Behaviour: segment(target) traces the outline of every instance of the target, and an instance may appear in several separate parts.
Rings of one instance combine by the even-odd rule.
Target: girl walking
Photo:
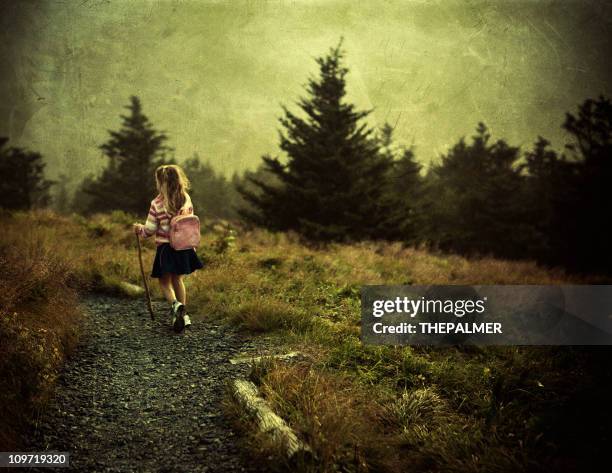
[[[162,165],[157,168],[155,173],[158,195],[152,200],[145,225],[134,223],[134,233],[146,238],[155,235],[155,241],[157,248],[152,270],[151,277],[158,278],[161,290],[165,298],[171,305],[170,311],[174,330],[178,333],[192,324],[186,309],[186,291],[183,279],[185,275],[189,274],[203,266],[194,249],[180,250],[174,250],[170,245],[170,221],[174,216],[193,214],[193,206],[188,191],[190,187],[189,181],[181,168],[176,165]]]

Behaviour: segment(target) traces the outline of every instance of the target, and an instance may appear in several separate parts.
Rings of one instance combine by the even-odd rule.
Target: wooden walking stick
[[[145,289],[145,292],[147,300],[147,304],[151,319],[154,320],[154,315],[151,300],[147,279],[144,270],[142,259],[142,255],[140,237],[137,233],[136,236],[138,250],[138,253],[140,269]]]

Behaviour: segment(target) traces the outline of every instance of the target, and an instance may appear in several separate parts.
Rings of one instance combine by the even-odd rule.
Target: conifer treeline
[[[173,149],[167,146],[168,137],[165,133],[157,131],[143,112],[141,103],[138,97],[132,96],[126,109],[130,112],[122,116],[122,125],[119,131],[109,131],[110,138],[99,147],[107,160],[107,166],[99,176],[90,176],[80,185],[73,200],[72,210],[85,214],[115,210],[122,210],[139,216],[148,209],[151,199],[156,193],[154,174],[156,167],[162,164],[177,163],[172,155]],[[216,172],[209,162],[202,162],[196,154],[181,164],[194,186],[190,193],[195,207],[204,215],[228,219],[237,219],[236,208],[241,200],[235,185],[238,176],[234,176],[232,180],[228,180],[220,173]],[[62,195],[62,189],[58,189],[58,195]]]
[[[612,257],[605,242],[606,214],[612,203],[612,158],[611,149],[612,107],[608,98],[588,99],[574,113],[567,113],[562,126],[571,139],[562,153],[554,152],[545,138],[539,137],[530,150],[523,151],[501,139],[493,140],[485,123],[479,123],[471,139],[461,139],[425,171],[416,159],[414,150],[395,143],[391,125],[373,129],[365,121],[370,111],[360,111],[345,100],[347,68],[343,64],[343,52],[340,45],[318,60],[319,76],[308,81],[305,97],[298,99],[298,113],[282,108],[280,144],[285,159],[265,155],[258,170],[228,179],[195,156],[182,163],[193,185],[192,198],[199,214],[228,219],[241,219],[278,231],[294,230],[310,241],[353,241],[367,239],[401,240],[407,244],[423,244],[446,251],[469,255],[490,255],[515,259],[534,259],[547,264],[564,266],[575,271],[612,273]],[[1,208],[26,208],[48,204],[50,185],[55,184],[56,208],[87,213],[120,209],[142,215],[155,191],[153,172],[158,164],[174,162],[165,133],[157,132],[144,114],[138,98],[133,96],[119,131],[111,131],[108,141],[100,146],[108,163],[101,176],[87,178],[79,187],[71,205],[65,175],[54,184],[44,179],[41,154],[6,147],[6,140],[0,140]]]
[[[367,239],[401,240],[409,244],[426,244],[446,251],[469,255],[491,255],[515,259],[534,259],[548,264],[563,265],[573,270],[609,273],[612,269],[612,257],[607,248],[604,226],[605,216],[612,203],[611,104],[607,98],[587,99],[579,108],[577,115],[568,112],[562,125],[572,140],[561,155],[549,148],[549,142],[540,136],[531,150],[524,152],[501,139],[493,141],[485,123],[479,123],[469,143],[463,138],[423,174],[412,150],[394,146],[391,127],[386,125],[377,133],[363,122],[369,111],[357,111],[345,101],[345,80],[348,70],[342,64],[343,53],[339,45],[318,61],[320,73],[317,78],[309,80],[306,90],[308,95],[298,101],[299,115],[285,108],[281,123],[280,147],[287,157],[285,161],[268,156],[263,156],[263,172],[273,176],[274,185],[252,177],[247,179],[256,189],[238,188],[251,207],[240,212],[243,218],[275,230],[294,230],[311,240],[344,241]]]

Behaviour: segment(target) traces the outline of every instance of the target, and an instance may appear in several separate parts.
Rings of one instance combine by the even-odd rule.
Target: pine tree
[[[416,161],[414,150],[395,144],[393,136],[393,127],[386,122],[381,129],[379,138],[381,154],[393,163],[389,174],[389,221],[385,234],[388,239],[399,240],[409,243],[416,243],[420,237],[420,227],[422,223],[422,211],[421,206],[424,193],[423,180],[421,173],[422,165]]]
[[[475,253],[499,255],[504,257],[519,258],[524,256],[526,238],[530,237],[522,212],[521,201],[518,197],[522,189],[523,179],[516,163],[519,157],[519,148],[512,147],[502,140],[489,144],[490,136],[487,127],[480,122],[471,144],[467,144],[463,138],[442,158],[441,163],[434,166],[429,177],[428,233],[430,239],[443,249],[456,251],[466,254]]]
[[[164,146],[167,139],[166,135],[155,130],[147,118],[143,113],[140,101],[137,96],[132,96],[130,105],[125,107],[130,111],[129,115],[122,115],[123,124],[119,131],[109,131],[110,139],[99,147],[108,159],[108,165],[99,178],[85,183],[84,191],[92,197],[87,208],[89,212],[99,211],[122,210],[138,214],[145,213],[156,191],[154,171],[157,166],[166,162],[165,157],[170,148]]]
[[[567,197],[574,198],[568,179],[571,174],[574,163],[568,162],[563,155],[558,155],[554,150],[550,149],[550,142],[543,137],[539,136],[532,149],[525,153],[525,161],[519,168],[526,171],[524,191],[522,195],[525,220],[531,229],[533,237],[530,256],[546,263],[559,263],[561,254],[565,253],[567,240],[563,234],[555,231],[566,217],[556,211],[564,207]]]
[[[50,201],[50,187],[55,183],[44,178],[44,170],[45,166],[41,154],[14,147],[4,147],[8,142],[8,138],[0,138],[0,207],[7,209],[24,210],[48,205]]]
[[[597,100],[587,99],[579,107],[578,114],[567,113],[563,126],[573,139],[566,147],[570,155],[568,160],[572,169],[566,175],[564,191],[566,198],[560,199],[560,203],[555,210],[564,216],[563,222],[558,222],[553,231],[563,235],[567,244],[565,254],[561,256],[564,263],[572,269],[587,272],[612,273],[612,254],[609,248],[609,234],[601,228],[612,203],[612,103],[602,95]]]
[[[270,156],[266,155],[262,161],[254,171],[250,170],[246,170],[239,176],[236,172],[232,178],[232,184],[235,191],[233,205],[236,212],[242,219],[243,223],[249,224],[253,224],[275,230],[286,230],[288,227],[275,226],[274,222],[266,220],[260,206],[263,199],[267,199],[267,204],[272,205],[273,201],[269,194],[273,193],[282,188],[282,183],[276,174],[271,172],[265,161]],[[277,211],[282,212],[283,206],[279,205]],[[276,223],[281,221],[277,214],[275,219]],[[271,210],[267,211],[272,214]]]
[[[255,178],[250,179],[258,191],[240,188],[242,196],[256,208],[254,212],[242,212],[243,216],[261,225],[278,230],[295,230],[307,237],[316,240],[340,240],[384,237],[384,230],[388,217],[388,204],[385,200],[387,180],[392,161],[380,154],[377,141],[363,120],[371,111],[356,111],[354,105],[345,102],[345,78],[349,70],[341,64],[344,56],[340,43],[324,57],[317,59],[319,78],[309,80],[306,88],[308,96],[299,100],[300,116],[283,107],[284,115],[279,121],[284,129],[280,132],[280,149],[286,153],[288,160],[285,165],[277,157],[263,156],[264,168],[278,179],[280,185],[271,185]]]

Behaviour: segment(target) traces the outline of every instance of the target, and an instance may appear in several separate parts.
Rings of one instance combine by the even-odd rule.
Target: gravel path
[[[77,351],[67,363],[58,383],[54,400],[39,422],[32,439],[33,451],[70,451],[71,471],[96,472],[223,472],[256,471],[242,455],[240,444],[223,415],[221,404],[226,381],[244,375],[248,367],[229,364],[229,358],[255,349],[251,342],[240,337],[229,328],[206,321],[195,320],[191,329],[179,335],[172,333],[165,303],[153,303],[157,319],[151,323],[144,302],[101,296],[90,296],[82,300],[87,312],[84,322],[84,337]],[[48,473],[51,469],[39,469]]]

